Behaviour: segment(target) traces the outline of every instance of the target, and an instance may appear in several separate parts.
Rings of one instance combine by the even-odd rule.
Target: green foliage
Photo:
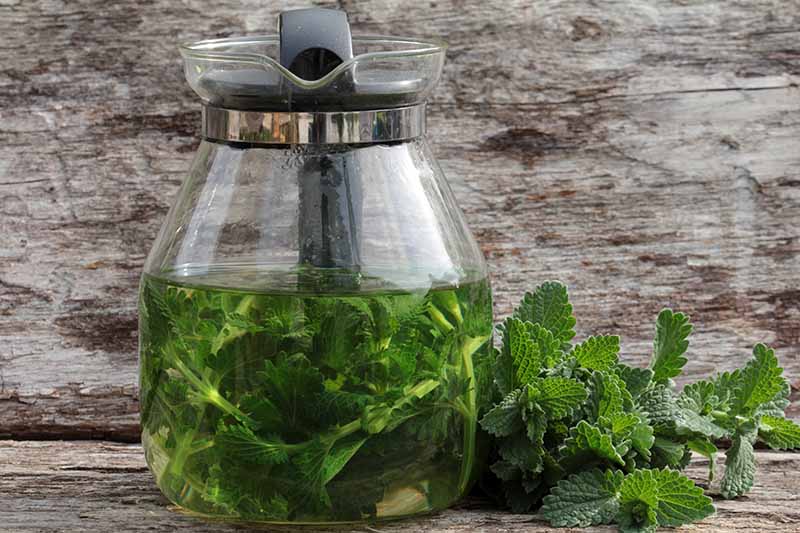
[[[793,422],[782,418],[768,415],[764,415],[760,420],[758,431],[758,438],[765,443],[772,449],[781,450],[800,448],[800,426]]]
[[[591,337],[572,347],[574,321],[564,285],[548,281],[526,296],[520,306],[500,329],[504,339],[495,362],[495,385],[502,399],[482,418],[482,426],[494,437],[495,446],[490,470],[497,478],[508,505],[518,513],[541,507],[542,514],[554,526],[589,526],[616,522],[622,531],[654,531],[659,527],[673,527],[703,519],[715,511],[710,499],[693,482],[678,472],[687,465],[693,452],[709,458],[709,481],[714,478],[718,439],[731,439],[733,445],[727,454],[726,471],[720,486],[723,497],[733,497],[746,493],[753,484],[755,469],[753,444],[757,438],[778,450],[800,446],[800,427],[784,418],[783,411],[788,404],[789,388],[772,350],[758,344],[751,359],[743,369],[693,383],[678,392],[673,382],[687,362],[688,337],[692,329],[688,316],[666,309],[657,316],[653,356],[648,368],[636,368],[619,361],[619,337],[608,335]]]
[[[259,464],[279,464],[288,461],[288,446],[276,436],[271,439],[265,439],[255,435],[249,427],[241,425],[223,426],[217,432],[216,443],[229,449],[232,454],[244,461]]]
[[[732,444],[726,455],[726,467],[724,476],[721,483],[721,495],[728,499],[740,496],[748,492],[752,487],[755,477],[756,464],[753,445],[756,438],[756,429],[748,423],[748,427],[742,427],[733,437]]]
[[[614,369],[616,373],[624,382],[628,391],[633,398],[638,398],[643,391],[647,390],[653,379],[653,374],[652,370],[629,366],[620,362]]]
[[[630,394],[627,390],[625,383],[615,373],[596,371],[589,378],[588,383],[590,392],[587,404],[587,414],[590,420],[597,420],[601,417],[607,417],[613,414],[621,412],[626,409],[630,409],[632,405],[632,399]]]
[[[569,347],[569,343],[575,335],[574,328],[576,321],[572,313],[572,306],[569,302],[566,286],[559,282],[553,281],[546,281],[532,293],[526,293],[519,306],[514,312],[514,316],[520,320],[539,325],[553,334],[554,338],[560,342],[562,347]]]
[[[700,520],[715,512],[711,499],[703,494],[703,490],[695,485],[692,481],[675,470],[665,468],[660,470],[652,469],[644,469],[636,470],[625,477],[619,489],[620,499],[620,515],[618,519],[624,530],[649,530],[659,526],[674,527]]]
[[[604,472],[596,469],[581,472],[559,482],[543,500],[542,514],[554,527],[586,527],[594,525],[607,524],[614,521],[619,511],[619,497],[618,492],[625,476],[622,472],[608,470]]]
[[[606,524],[616,520],[624,531],[653,531],[659,526],[673,527],[703,519],[715,512],[710,499],[689,479],[675,470],[637,469],[625,476],[621,471],[591,469],[581,472],[560,481],[543,500],[542,514],[553,526],[570,527],[578,526],[583,527]]]
[[[689,345],[687,338],[692,331],[692,327],[687,316],[682,313],[674,313],[669,309],[663,309],[657,317],[653,356],[649,367],[653,372],[654,381],[661,383],[680,374],[682,368],[687,363],[687,358],[683,356]]]
[[[733,398],[733,409],[740,415],[752,414],[760,407],[774,398],[782,389],[784,385],[783,370],[779,365],[773,351],[762,344],[757,344],[754,348],[753,357],[741,372]]]
[[[528,387],[528,397],[529,401],[537,403],[551,420],[570,416],[575,408],[579,406],[586,398],[587,394],[583,385],[577,380],[560,377],[548,377],[537,380]]]
[[[581,367],[592,370],[604,371],[607,370],[617,363],[620,346],[620,337],[613,335],[605,335],[601,336],[592,336],[583,342],[575,346],[572,351],[573,356]]]
[[[600,428],[591,425],[582,419],[574,428],[570,429],[570,435],[565,441],[561,453],[565,463],[574,468],[581,464],[592,463],[597,459],[625,466],[625,462],[616,449],[610,435],[604,432]]]
[[[143,432],[159,485],[171,499],[197,512],[256,520],[303,521],[356,520],[374,517],[387,487],[404,485],[422,468],[438,467],[429,480],[436,485],[436,497],[449,501],[464,491],[475,474],[475,430],[488,398],[492,322],[490,294],[486,282],[423,294],[303,295],[247,293],[186,285],[145,277],[140,305],[142,311],[141,378]],[[582,399],[583,388],[544,388],[553,407],[565,412]],[[544,362],[559,348],[549,331],[541,330],[541,342],[532,343]],[[521,447],[508,451],[518,464],[530,467],[542,459],[523,457],[527,451]],[[531,405],[524,420],[510,419],[522,427],[545,425],[535,421],[538,411]]]
[[[520,414],[522,407],[521,397],[527,392],[523,389],[518,389],[508,394],[502,401],[487,412],[480,422],[485,431],[498,437],[507,436],[522,428],[522,420]]]

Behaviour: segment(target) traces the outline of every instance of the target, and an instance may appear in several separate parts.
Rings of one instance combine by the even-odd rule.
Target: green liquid
[[[181,283],[145,275],[140,295],[140,370],[142,435],[147,461],[163,493],[175,504],[195,513],[243,520],[275,522],[331,522],[391,518],[446,508],[468,491],[481,459],[476,451],[476,430],[480,407],[488,401],[492,316],[490,287],[486,280],[413,292],[381,291],[314,294],[247,292],[215,288],[199,277]]]

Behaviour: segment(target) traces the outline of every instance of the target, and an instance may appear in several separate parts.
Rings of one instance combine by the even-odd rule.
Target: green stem
[[[201,449],[194,449],[191,445],[195,435],[198,431],[207,405],[203,404],[199,410],[194,427],[186,435],[190,437],[184,441],[172,425],[169,425],[170,432],[176,436],[176,445],[174,453],[170,454],[169,458],[165,467],[162,472],[162,476],[157,477],[157,484],[161,485],[163,474],[168,473],[177,477],[182,476],[183,466],[185,462],[193,453],[197,453]],[[169,420],[174,421],[177,415],[168,401],[164,399],[163,393],[160,389],[155,395],[161,403],[161,409],[167,409],[174,415]]]
[[[244,422],[252,423],[254,421],[220,394],[216,385],[208,381],[207,377],[200,377],[182,361],[176,358],[173,362],[174,366],[189,383],[193,386],[204,401],[217,407],[224,412]]]
[[[361,428],[361,419],[356,419],[344,425],[339,427],[335,430],[331,432],[322,439],[328,441],[334,443],[338,440],[356,432]]]
[[[463,376],[468,379],[471,385],[466,394],[466,400],[464,420],[463,458],[459,480],[459,492],[463,495],[469,487],[474,467],[477,432],[477,408],[477,382],[475,378],[472,356],[491,336],[483,337],[467,337],[461,349]]]
[[[437,326],[441,330],[446,333],[452,331],[454,327],[446,318],[444,315],[435,305],[431,304],[428,310],[430,316],[433,321]]]

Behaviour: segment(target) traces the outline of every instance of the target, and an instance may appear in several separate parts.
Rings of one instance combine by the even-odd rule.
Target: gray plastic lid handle
[[[351,34],[347,15],[344,11],[318,8],[283,11],[279,17],[280,49],[280,64],[303,79],[314,80],[323,77],[341,63],[353,57]]]

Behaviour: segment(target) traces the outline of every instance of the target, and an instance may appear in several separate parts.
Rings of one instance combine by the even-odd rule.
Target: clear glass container
[[[140,387],[142,438],[148,464],[162,492],[176,505],[203,516],[258,522],[323,523],[395,518],[445,508],[468,492],[482,459],[476,440],[478,413],[488,399],[492,322],[491,295],[485,262],[424,137],[424,100],[438,78],[444,49],[434,43],[407,45],[411,42],[372,37],[364,42],[407,43],[406,49],[357,55],[311,86],[262,53],[275,38],[215,41],[184,47],[188,81],[204,101],[203,139],[186,178],[147,259],[140,290]],[[264,65],[264,71],[281,77],[268,94],[236,99],[229,85],[202,83],[203,74],[241,70],[243,65]],[[396,65],[408,89],[387,98],[373,91],[365,101],[349,82],[350,92],[330,88],[346,72],[370,71],[374,77]],[[302,111],[290,106],[288,86],[305,84]],[[342,111],[332,111],[337,93]],[[313,110],[317,100],[327,111]]]

